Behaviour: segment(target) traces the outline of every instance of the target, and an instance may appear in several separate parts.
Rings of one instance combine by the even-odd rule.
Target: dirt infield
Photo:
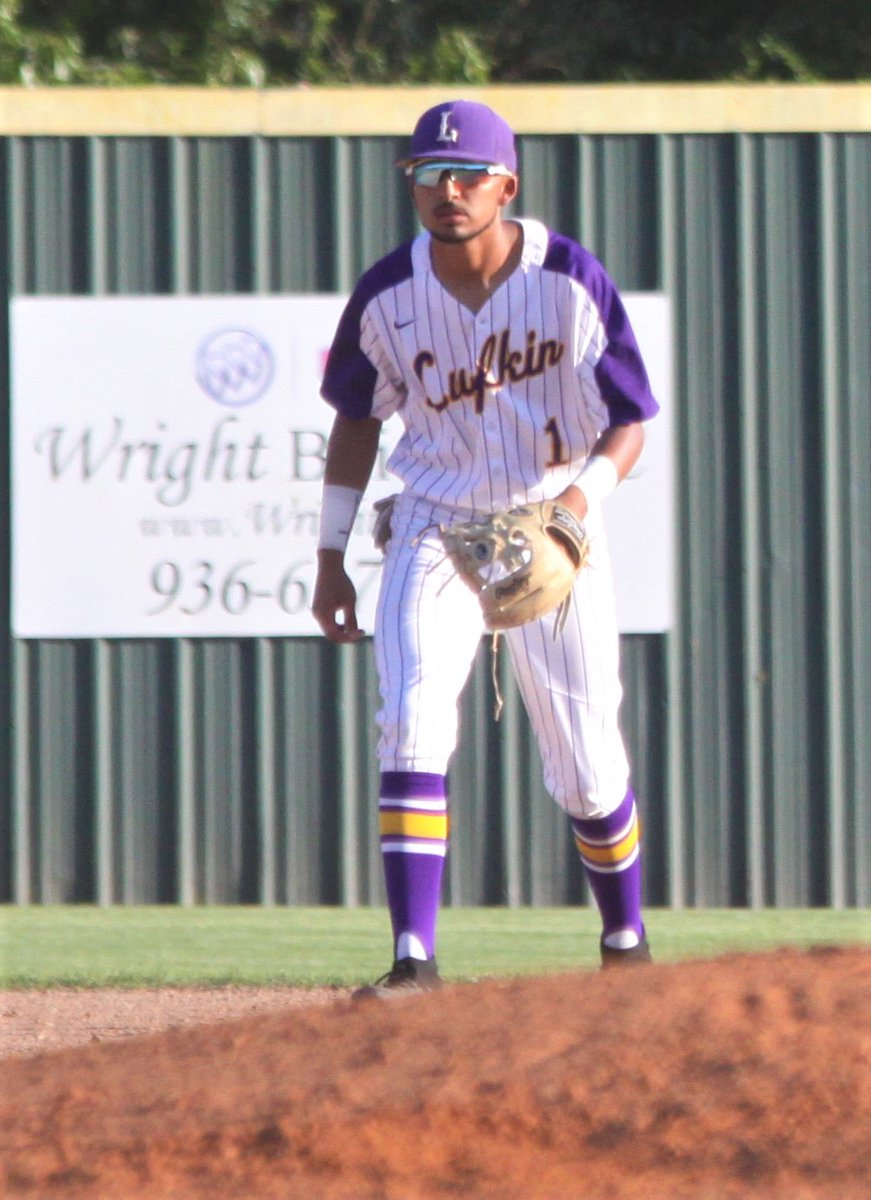
[[[820,948],[613,972],[461,985],[389,1004],[352,1005],[344,992],[299,997],[294,992],[145,995],[119,1018],[109,994],[78,993],[87,1045],[38,1053],[22,1032],[21,1014],[33,1001],[21,993],[2,996],[6,1057],[0,1066],[0,1196],[134,1200],[430,1200],[447,1197],[468,1200],[810,1200],[867,1200],[871,1147],[871,949]],[[52,1045],[76,1033],[61,1018]]]

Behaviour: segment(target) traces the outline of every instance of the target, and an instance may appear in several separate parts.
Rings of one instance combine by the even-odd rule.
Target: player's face
[[[517,193],[517,176],[501,174],[487,174],[484,169],[475,170],[458,163],[453,171],[444,163],[438,175],[433,171],[424,174],[422,183],[411,174],[412,195],[422,224],[436,240],[452,243],[461,243],[479,236],[492,226],[501,215],[501,211]]]

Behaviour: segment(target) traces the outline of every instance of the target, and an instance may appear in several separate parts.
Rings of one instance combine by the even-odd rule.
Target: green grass
[[[13,906],[0,908],[0,988],[250,984],[315,985],[354,983],[374,977],[389,966],[389,921],[384,908],[165,907]],[[443,975],[449,979],[544,973],[596,966],[599,921],[592,909],[540,908],[445,908],[440,917],[438,954]],[[712,957],[731,951],[759,951],[785,945],[871,943],[871,914],[865,910],[652,910],[646,914],[655,959],[662,962]]]

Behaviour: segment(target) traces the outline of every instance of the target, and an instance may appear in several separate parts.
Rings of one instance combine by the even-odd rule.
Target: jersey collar
[[[543,265],[548,247],[549,233],[545,225],[540,220],[529,218],[509,218],[521,226],[523,233],[523,246],[519,265],[525,272],[531,267]],[[415,239],[412,252],[415,269],[425,271],[430,269],[430,253],[431,235],[425,229]]]

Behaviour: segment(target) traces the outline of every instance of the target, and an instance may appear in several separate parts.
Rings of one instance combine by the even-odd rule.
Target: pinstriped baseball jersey
[[[430,235],[426,232],[382,259],[363,275],[344,312],[329,357],[321,394],[344,416],[387,418],[398,412],[405,429],[387,466],[412,494],[455,509],[489,511],[504,505],[557,496],[577,474],[599,436],[608,427],[649,419],[658,411],[629,321],[615,286],[598,260],[573,240],[547,230],[538,220],[522,219],[523,247],[520,265],[476,314],[444,290],[430,266]]]

